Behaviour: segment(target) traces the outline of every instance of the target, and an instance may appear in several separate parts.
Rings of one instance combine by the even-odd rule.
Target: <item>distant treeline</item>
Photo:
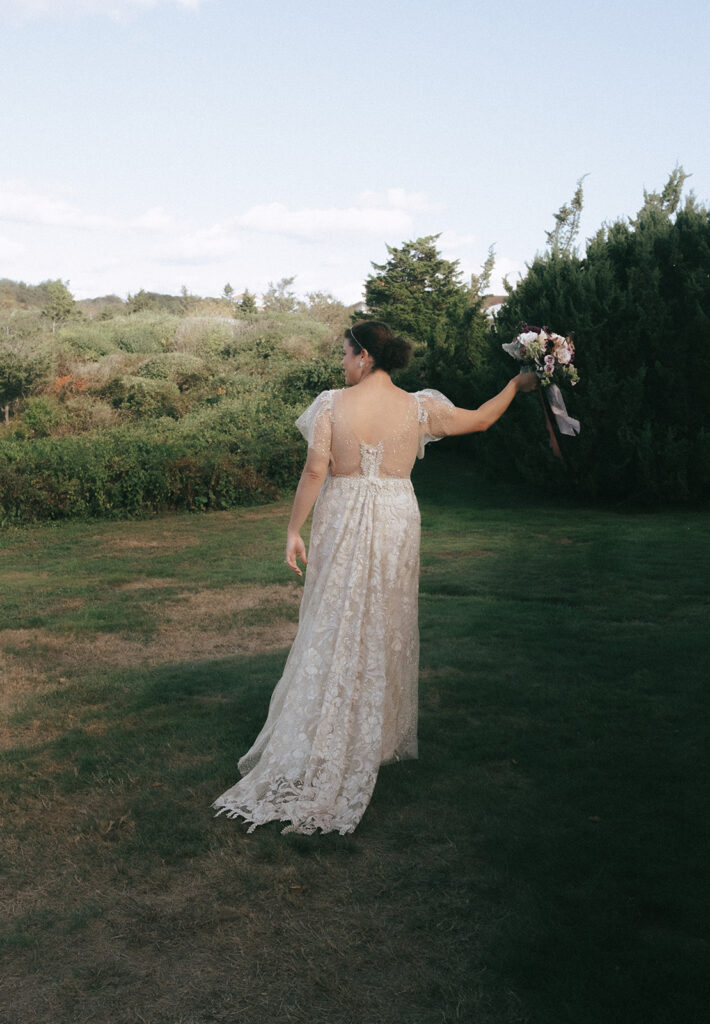
[[[388,261],[374,266],[364,286],[366,311],[344,306],[325,292],[297,300],[288,277],[269,287],[259,303],[248,290],[238,295],[226,284],[220,297],[168,296],[142,290],[124,300],[112,295],[78,303],[61,279],[36,285],[0,280],[0,522],[22,522],[69,516],[138,515],[166,509],[224,508],[269,498],[296,483],[304,448],[292,420],[321,389],[342,385],[341,347],[344,328],[360,315],[382,319],[415,342],[413,364],[397,378],[404,388],[437,387],[462,406],[475,407],[496,391],[517,368],[500,349],[526,321],[574,336],[581,382],[567,397],[568,410],[583,423],[579,438],[563,438],[564,462],[553,457],[536,396],[518,401],[484,439],[475,439],[469,449],[483,469],[588,499],[648,505],[703,501],[710,492],[710,401],[705,354],[710,334],[710,212],[691,196],[681,201],[685,174],[678,167],[660,193],[646,193],[637,217],[603,226],[579,254],[577,245],[583,183],[557,214],[544,252],[534,258],[521,282],[506,286],[506,300],[492,321],[486,313],[493,251],[479,274],[464,282],[457,263],[442,258],[433,235],[388,248]]]

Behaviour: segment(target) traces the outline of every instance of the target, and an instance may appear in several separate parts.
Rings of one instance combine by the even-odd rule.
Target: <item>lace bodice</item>
[[[423,457],[425,444],[448,435],[454,405],[439,392],[429,389],[411,394],[398,392],[396,402],[377,410],[377,414],[364,418],[348,404],[347,393],[345,389],[322,392],[295,423],[313,450],[329,457],[331,476],[354,476],[408,478],[416,457]]]

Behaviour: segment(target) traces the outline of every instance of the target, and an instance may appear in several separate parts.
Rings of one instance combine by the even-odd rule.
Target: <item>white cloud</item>
[[[235,226],[259,233],[284,235],[306,241],[315,242],[339,236],[367,238],[403,235],[411,230],[415,213],[435,209],[424,193],[407,193],[404,189],[394,188],[382,192],[366,191],[360,194],[352,205],[341,207],[290,209],[282,203],[261,204],[250,208],[231,222]]]
[[[409,231],[413,219],[407,210],[395,207],[356,205],[345,207],[290,209],[283,204],[275,202],[252,207],[233,221],[234,226],[240,227],[259,233],[284,235],[307,241],[317,241],[339,235],[376,237]]]
[[[432,211],[440,209],[440,204],[431,203],[425,193],[420,192],[410,193],[400,188],[392,188],[380,193],[368,189],[359,195],[359,206],[378,209],[387,208],[405,210],[411,212]]]
[[[128,15],[162,5],[171,4],[182,8],[195,10],[210,0],[0,0],[0,16],[7,15],[31,18],[50,16],[55,18],[88,15],[106,16],[115,20],[119,20]]]
[[[175,233],[185,245],[193,244],[203,255],[210,247],[218,254],[230,248],[236,239],[248,235],[276,235],[311,243],[332,239],[365,239],[403,236],[412,229],[416,212],[432,208],[423,194],[408,194],[400,189],[391,189],[384,193],[363,193],[351,206],[292,209],[279,202],[255,205],[240,214],[209,226],[191,230],[162,207],[154,207],[129,220],[85,211],[53,189],[40,190],[20,180],[0,181],[0,220],[59,228],[75,228],[120,231],[138,229],[163,235]]]
[[[151,208],[138,216],[127,220],[112,216],[87,212],[61,195],[60,190],[49,188],[41,191],[21,180],[0,180],[0,221],[57,228],[73,228],[119,232],[137,229],[147,232],[163,233],[180,228],[175,217],[160,206]]]
[[[113,218],[84,214],[79,207],[58,196],[40,193],[20,180],[0,181],[0,220],[11,221],[59,227],[102,228],[116,226]]]
[[[463,280],[468,281],[473,273],[479,275],[489,252],[478,235],[467,233],[461,233],[454,229],[447,229],[441,232],[437,245],[445,258],[458,261]],[[513,259],[501,254],[494,249],[495,261],[489,289],[492,294],[504,294],[503,278],[507,278],[512,285],[526,274],[526,264],[521,260]]]
[[[478,245],[479,241],[478,236],[471,234],[462,234],[453,229],[448,229],[440,233],[438,241],[438,246],[443,250],[467,250]]]
[[[433,207],[426,195],[395,188],[379,192],[368,191],[341,205],[292,208],[280,202],[255,205],[216,222],[181,219],[160,205],[137,212],[108,213],[86,209],[74,192],[60,185],[0,180],[0,256],[4,256],[3,274],[11,278],[33,281],[59,277],[70,280],[77,297],[150,289],[177,292],[183,283],[197,294],[218,294],[226,281],[261,293],[269,281],[296,274],[299,294],[323,289],[348,302],[358,300],[372,261],[384,255],[384,245],[424,233],[422,220]]]
[[[510,284],[515,286],[520,278],[524,277],[527,271],[527,267],[524,261],[510,259],[505,257],[496,258],[496,262],[491,280],[491,289],[494,294],[504,294],[503,277],[507,278]]]
[[[134,219],[130,222],[130,226],[148,231],[165,232],[176,229],[177,221],[173,215],[165,211],[162,207],[158,206],[150,209],[140,216]]]

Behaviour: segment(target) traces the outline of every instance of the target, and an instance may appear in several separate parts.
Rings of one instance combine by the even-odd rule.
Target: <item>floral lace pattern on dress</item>
[[[284,831],[349,833],[355,829],[369,803],[381,763],[417,756],[419,512],[408,474],[423,438],[440,429],[451,405],[443,396],[413,397],[407,421],[372,445],[352,436],[347,423],[339,419],[338,392],[324,392],[296,422],[313,448],[326,443],[335,467],[356,472],[328,474],[314,508],[305,586],[299,616],[299,627],[281,678],[272,695],[267,720],[251,749],[239,761],[242,778],[213,804],[219,813],[249,822],[250,830],[273,819],[290,823]],[[399,471],[401,462],[405,475],[381,475],[385,463]]]

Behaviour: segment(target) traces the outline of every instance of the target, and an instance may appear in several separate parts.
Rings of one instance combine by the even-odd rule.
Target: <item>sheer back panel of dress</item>
[[[349,390],[323,392],[312,406],[312,422],[302,426],[311,447],[330,458],[330,473],[334,476],[376,476],[392,478],[408,478],[417,455],[422,458],[425,443],[447,435],[453,405],[437,391],[429,390],[411,394],[397,390],[384,403],[370,395],[362,396]]]

